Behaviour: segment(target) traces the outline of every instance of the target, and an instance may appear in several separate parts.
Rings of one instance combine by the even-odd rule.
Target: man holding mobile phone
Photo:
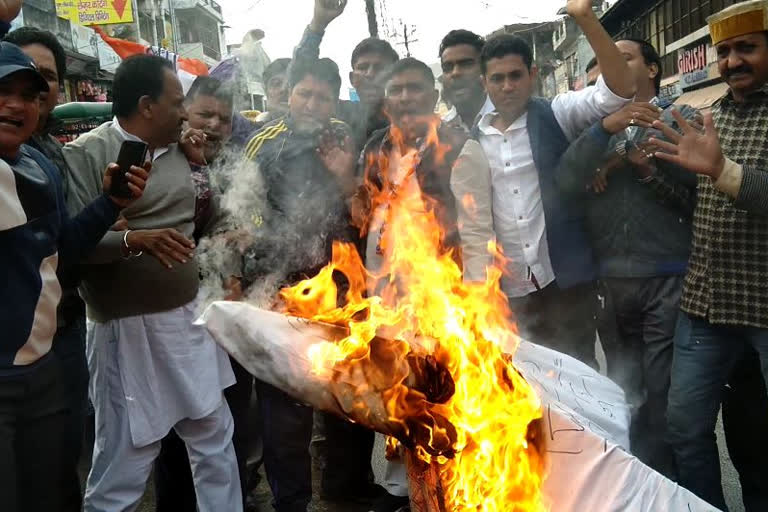
[[[64,155],[73,172],[70,190],[75,202],[85,204],[96,192],[94,185],[105,162],[116,159],[126,141],[146,144],[154,170],[149,194],[123,212],[122,230],[108,232],[84,266],[81,292],[94,325],[88,334],[87,346],[91,378],[90,389],[96,417],[96,443],[84,501],[84,511],[130,510],[140,501],[162,438],[173,428],[185,442],[190,455],[199,511],[242,511],[239,475],[232,442],[233,420],[222,391],[235,382],[227,355],[214,343],[203,327],[193,325],[200,276],[191,238],[194,230],[195,190],[187,157],[179,146],[183,123],[187,118],[182,87],[170,62],[156,56],[138,55],[124,60],[116,72],[113,87],[114,119],[64,147]]]

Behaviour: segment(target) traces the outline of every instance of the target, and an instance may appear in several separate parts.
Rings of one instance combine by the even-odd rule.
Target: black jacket
[[[597,260],[600,277],[621,277],[640,278],[683,274],[687,267],[691,241],[692,204],[686,208],[664,201],[654,186],[654,182],[661,177],[668,183],[695,191],[697,178],[691,173],[658,160],[654,176],[642,182],[629,163],[625,167],[614,170],[608,177],[607,190],[600,195],[588,189],[597,170],[615,151],[617,144],[627,141],[626,131],[612,137],[603,130],[600,121],[574,141],[564,155],[556,172],[555,180],[558,187],[569,199],[575,201],[585,212],[587,232]],[[636,144],[653,136],[662,137],[656,130],[640,130],[632,137]],[[662,121],[675,124],[668,108],[662,115]],[[695,113],[694,109],[682,107],[684,117],[691,118]]]
[[[313,135],[300,133],[294,130],[290,117],[267,123],[246,146],[246,157],[258,165],[258,170],[263,178],[263,199],[254,205],[250,217],[256,226],[258,242],[248,251],[244,260],[243,278],[246,284],[268,275],[282,275],[281,284],[288,285],[314,275],[330,262],[334,240],[356,242],[355,231],[351,225],[346,198],[337,179],[325,166],[317,154],[319,134]],[[340,140],[349,135],[349,129],[342,121],[332,120],[326,130],[330,130]]]

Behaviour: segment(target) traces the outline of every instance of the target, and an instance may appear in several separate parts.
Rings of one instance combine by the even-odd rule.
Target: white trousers
[[[92,385],[91,393],[105,394],[101,400],[95,400],[95,443],[91,470],[88,477],[84,503],[84,512],[130,512],[136,509],[143,495],[154,461],[160,452],[160,440],[137,448],[132,441],[126,397],[121,382],[115,343],[109,343],[104,359],[99,389]],[[199,419],[183,419],[172,427],[186,444],[192,470],[199,512],[242,512],[242,497],[237,463],[232,442],[234,426],[230,410],[222,394],[221,404],[213,412]]]

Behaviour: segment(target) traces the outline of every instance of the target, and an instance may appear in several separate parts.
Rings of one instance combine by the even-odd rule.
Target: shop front
[[[684,104],[700,109],[708,108],[727,92],[727,85],[723,82],[719,72],[716,48],[711,45],[708,33],[706,36],[687,45],[677,50],[677,68],[679,80],[678,86],[681,93],[674,103],[679,105]]]

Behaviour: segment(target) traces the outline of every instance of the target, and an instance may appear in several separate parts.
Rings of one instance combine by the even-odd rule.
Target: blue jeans
[[[768,329],[714,325],[705,320],[681,313],[678,319],[674,343],[674,352],[668,408],[668,430],[670,442],[673,448],[679,474],[679,483],[716,507],[727,510],[722,490],[719,455],[716,442],[715,428],[725,388],[734,369],[752,348],[759,354],[763,376],[768,382]],[[754,410],[754,414],[768,415],[768,411]]]

